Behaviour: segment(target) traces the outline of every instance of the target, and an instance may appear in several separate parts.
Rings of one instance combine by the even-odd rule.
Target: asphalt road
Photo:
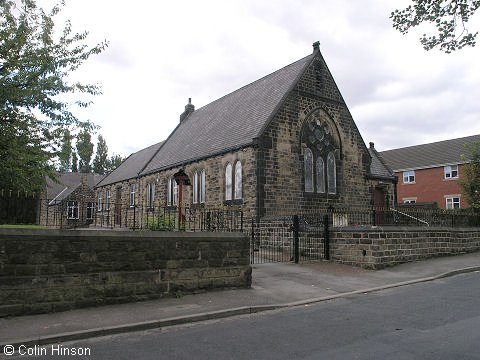
[[[20,356],[0,358],[45,359],[49,358],[106,359],[324,359],[480,359],[480,273],[470,273],[450,278],[334,300],[313,305],[201,323],[92,339],[35,349],[24,349],[24,354],[28,351],[46,356]],[[90,353],[90,356],[78,356],[79,353]]]

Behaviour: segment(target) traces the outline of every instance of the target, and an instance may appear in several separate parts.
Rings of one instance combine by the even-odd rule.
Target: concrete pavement
[[[299,264],[287,263],[278,263],[253,265],[253,281],[251,289],[224,290],[185,296],[141,302],[80,309],[56,313],[7,318],[0,319],[0,354],[6,344],[17,346],[21,344],[29,346],[68,341],[78,339],[153,328],[219,318],[317,302],[358,293],[368,292],[425,281],[429,281],[463,272],[480,271],[480,252],[432,259],[404,264],[382,270],[373,271],[327,262],[316,262]]]

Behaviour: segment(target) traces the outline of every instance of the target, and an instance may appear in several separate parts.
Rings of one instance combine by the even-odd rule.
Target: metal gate
[[[329,259],[329,246],[328,215],[318,215],[306,215],[278,216],[265,218],[257,222],[252,219],[250,232],[251,246],[251,264],[278,262],[295,262],[325,259]]]

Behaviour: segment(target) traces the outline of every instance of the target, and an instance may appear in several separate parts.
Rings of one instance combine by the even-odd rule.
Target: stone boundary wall
[[[336,262],[372,269],[379,269],[394,265],[428,258],[461,254],[480,250],[480,229],[476,228],[465,229],[447,228],[432,228],[392,227],[386,228],[379,227],[375,228],[343,228],[332,229],[330,233],[330,249],[331,259]]]
[[[246,235],[238,233],[220,233],[124,232],[119,231],[0,229],[0,317],[28,314],[53,312],[82,307],[137,301],[221,288],[244,288],[251,286],[251,271],[249,255],[249,240]]]

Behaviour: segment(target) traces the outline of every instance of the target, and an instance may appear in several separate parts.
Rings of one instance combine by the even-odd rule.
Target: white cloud
[[[92,58],[75,75],[75,79],[102,84],[104,95],[94,98],[95,104],[81,114],[99,125],[111,151],[124,155],[165,139],[178,123],[178,118],[190,96],[197,109],[215,99],[311,53],[311,44],[319,39],[322,52],[366,142],[374,141],[378,150],[479,133],[480,108],[478,104],[480,75],[480,46],[451,54],[423,50],[418,42],[419,31],[403,36],[393,29],[389,17],[394,7],[406,4],[405,0],[393,4],[379,0],[356,2],[344,0],[297,0],[269,1],[239,0],[224,1],[216,0],[171,2],[147,0],[127,1],[101,0],[68,1],[63,16],[71,19],[76,31],[89,30],[91,44],[108,39],[111,46],[102,54]],[[480,29],[480,15],[471,20],[471,26]],[[42,4],[51,4],[56,0],[42,0]]]

